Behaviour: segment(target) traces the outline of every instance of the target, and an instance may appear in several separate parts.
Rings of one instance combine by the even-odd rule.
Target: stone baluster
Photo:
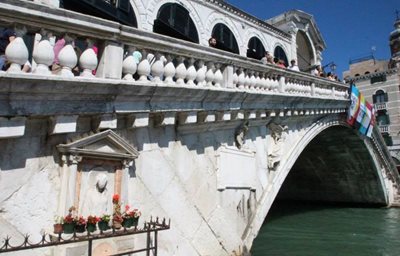
[[[268,91],[273,91],[273,83],[272,79],[268,76],[266,76],[265,83],[266,87],[265,85],[265,90]]]
[[[221,87],[221,86],[223,82],[223,75],[221,71],[221,65],[222,64],[218,63],[214,66],[216,66],[216,70],[214,74],[214,79],[215,85],[213,86],[217,87]]]
[[[138,65],[137,70],[137,72],[140,77],[139,76],[139,81],[146,82],[148,81],[148,77],[150,74],[151,69],[149,61],[147,57],[148,53],[144,50],[142,52],[142,59]]]
[[[137,69],[137,64],[135,59],[133,56],[134,49],[132,49],[128,51],[128,55],[126,57],[123,62],[122,68],[123,76],[123,80],[134,80],[134,79],[133,75],[136,73]]]
[[[246,89],[250,89],[251,81],[249,74],[249,71],[246,71],[245,73],[244,88]]]
[[[199,60],[197,64],[198,68],[196,76],[196,81],[198,86],[204,86],[206,85],[206,81],[205,80],[207,68],[204,64],[204,61],[200,60]]]
[[[307,88],[304,82],[302,80],[300,83],[301,91],[301,95],[306,95],[307,92]]]
[[[190,86],[195,86],[194,80],[195,80],[197,76],[197,72],[195,67],[194,65],[195,61],[194,58],[190,58],[188,62],[189,62],[189,66],[187,70],[186,81],[187,79],[187,85]]]
[[[46,75],[51,75],[51,70],[50,72],[49,66],[53,64],[54,58],[54,53],[53,48],[48,39],[47,36],[43,35],[47,33],[42,31],[41,34],[42,34],[42,39],[34,48],[32,56],[37,65],[35,69],[34,68],[33,73],[37,74]]]
[[[241,68],[240,67],[239,73],[240,73],[238,77],[238,86],[236,86],[240,89],[244,89],[245,87],[245,74],[243,69]]]
[[[300,94],[301,92],[301,90],[299,84],[298,85],[297,81],[293,80],[291,82],[292,90],[294,94]]]
[[[276,74],[273,79],[274,79],[273,82],[273,90],[274,92],[278,92],[279,90],[279,82],[278,77]]]
[[[236,88],[238,83],[238,81],[237,68],[235,67],[233,67],[233,71],[232,80],[233,88]]]
[[[98,63],[98,58],[97,53],[98,51],[96,47],[94,47],[94,42],[93,42],[89,39],[87,39],[87,48],[81,55],[79,59],[79,65],[83,72],[79,75],[82,77],[93,78],[94,76],[93,71],[96,70]]]
[[[256,88],[256,82],[255,73],[256,72],[252,71],[250,73],[250,83],[249,87],[251,90],[255,90]]]
[[[281,93],[285,92],[285,77],[283,76],[282,75],[279,79],[279,92]]]
[[[153,77],[153,82],[158,83],[162,83],[162,81],[165,69],[164,65],[164,61],[165,57],[160,53],[157,53],[156,56],[156,61],[152,64],[151,69],[151,73]]]
[[[184,79],[185,79],[187,74],[187,70],[184,62],[185,58],[183,57],[178,57],[177,60],[178,60],[178,64],[176,68],[176,71],[175,76],[177,80],[176,79],[176,84],[179,85],[184,85],[185,83]]]
[[[260,73],[261,78],[260,81],[260,88],[262,91],[266,91],[267,87],[267,85],[266,74],[264,74]]]
[[[22,72],[21,70],[21,66],[25,64],[28,59],[29,54],[26,46],[22,38],[18,37],[12,41],[7,47],[5,51],[5,54],[7,59],[11,64],[7,71],[7,72],[14,73],[18,73]]]
[[[176,70],[172,60],[173,60],[172,56],[168,54],[167,57],[167,63],[164,68],[164,77],[165,75],[164,83],[167,85],[174,85],[175,83],[173,79],[174,75],[175,77]]]
[[[72,70],[75,66],[76,67],[78,60],[77,56],[73,47],[71,44],[66,44],[60,51],[58,55],[59,63],[62,68],[58,74],[59,75],[63,77],[74,77]]]
[[[213,86],[214,74],[214,70],[213,72],[214,66],[212,62],[208,62],[206,75],[205,79],[206,77],[206,86]]]
[[[288,81],[285,81],[284,87],[284,91],[290,94],[293,93],[294,87],[293,89],[293,85],[290,79],[286,80]]]

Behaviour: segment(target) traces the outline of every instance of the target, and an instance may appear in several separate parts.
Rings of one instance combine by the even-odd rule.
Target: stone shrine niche
[[[108,130],[103,132],[87,136],[66,144],[57,145],[59,151],[62,155],[62,180],[58,215],[65,215],[70,206],[75,206],[78,214],[83,216],[108,214],[112,214],[112,198],[113,194],[119,194],[123,202],[127,202],[128,189],[129,169],[132,165],[134,160],[138,155],[138,151],[131,145],[111,130]]]
[[[103,214],[110,214],[112,211],[112,201],[111,199],[113,194],[121,194],[121,181],[122,167],[120,163],[116,163],[112,161],[106,161],[87,159],[83,159],[81,163],[78,165],[78,169],[76,181],[76,192],[74,200],[74,204],[77,209],[78,214],[85,216],[94,215],[99,216]]]

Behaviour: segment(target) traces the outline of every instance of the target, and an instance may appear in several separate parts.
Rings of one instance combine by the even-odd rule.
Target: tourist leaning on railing
[[[293,59],[293,61],[292,59],[290,63],[292,64],[288,67],[289,70],[296,71],[300,71],[298,65],[296,64],[296,60]]]
[[[1,33],[0,36],[0,70],[2,70],[5,68],[7,59],[6,58],[5,53],[6,47],[7,49],[8,44],[16,38],[16,34],[14,30],[10,28],[4,28]]]

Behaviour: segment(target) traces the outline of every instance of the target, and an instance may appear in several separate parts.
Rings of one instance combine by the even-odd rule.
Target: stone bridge
[[[0,3],[0,22],[5,26],[14,26],[22,31],[41,33],[42,39],[35,47],[33,54],[35,65],[33,73],[20,73],[20,67],[27,61],[29,53],[22,39],[15,39],[6,52],[12,64],[7,72],[0,72],[0,207],[0,236],[31,233],[34,240],[42,229],[51,229],[54,215],[65,215],[70,206],[75,205],[80,213],[91,210],[83,201],[92,191],[93,180],[99,172],[107,176],[110,193],[119,193],[123,201],[141,210],[143,221],[152,215],[171,218],[172,230],[160,235],[159,255],[242,255],[249,250],[276,197],[287,199],[355,203],[389,206],[397,201],[399,175],[378,130],[374,130],[372,139],[361,136],[344,122],[349,103],[346,85],[301,73],[262,64],[241,56],[120,25],[116,23],[25,1],[5,0]],[[76,64],[77,58],[71,45],[65,46],[60,54],[61,73],[56,75],[48,71],[53,59],[53,50],[47,38],[65,34],[97,42],[99,49],[99,64],[95,77],[91,71],[97,67],[97,58],[92,49],[84,50],[79,60],[83,73],[74,77],[71,71]],[[115,252],[140,245],[144,238],[138,237],[130,244],[118,238],[107,243],[108,248]],[[54,249],[51,255],[77,255],[87,249],[75,245]],[[145,57],[137,65],[131,55],[123,55],[136,49]],[[146,56],[149,52],[158,57],[151,66]],[[45,251],[38,251],[29,255],[50,255]],[[160,56],[166,56],[166,62],[161,61]]]

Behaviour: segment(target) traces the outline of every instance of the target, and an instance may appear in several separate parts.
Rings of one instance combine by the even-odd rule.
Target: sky
[[[390,58],[389,35],[394,29],[394,22],[396,19],[396,10],[400,10],[400,0],[282,0],[228,0],[227,2],[252,15],[264,20],[271,18],[290,10],[295,9],[301,10],[314,16],[314,18],[327,47],[322,54],[323,59],[321,64],[325,65],[332,61],[337,65],[336,73],[342,78],[342,72],[349,69],[349,60],[369,55],[374,47],[375,51],[373,52],[375,59],[384,59],[386,60]]]

